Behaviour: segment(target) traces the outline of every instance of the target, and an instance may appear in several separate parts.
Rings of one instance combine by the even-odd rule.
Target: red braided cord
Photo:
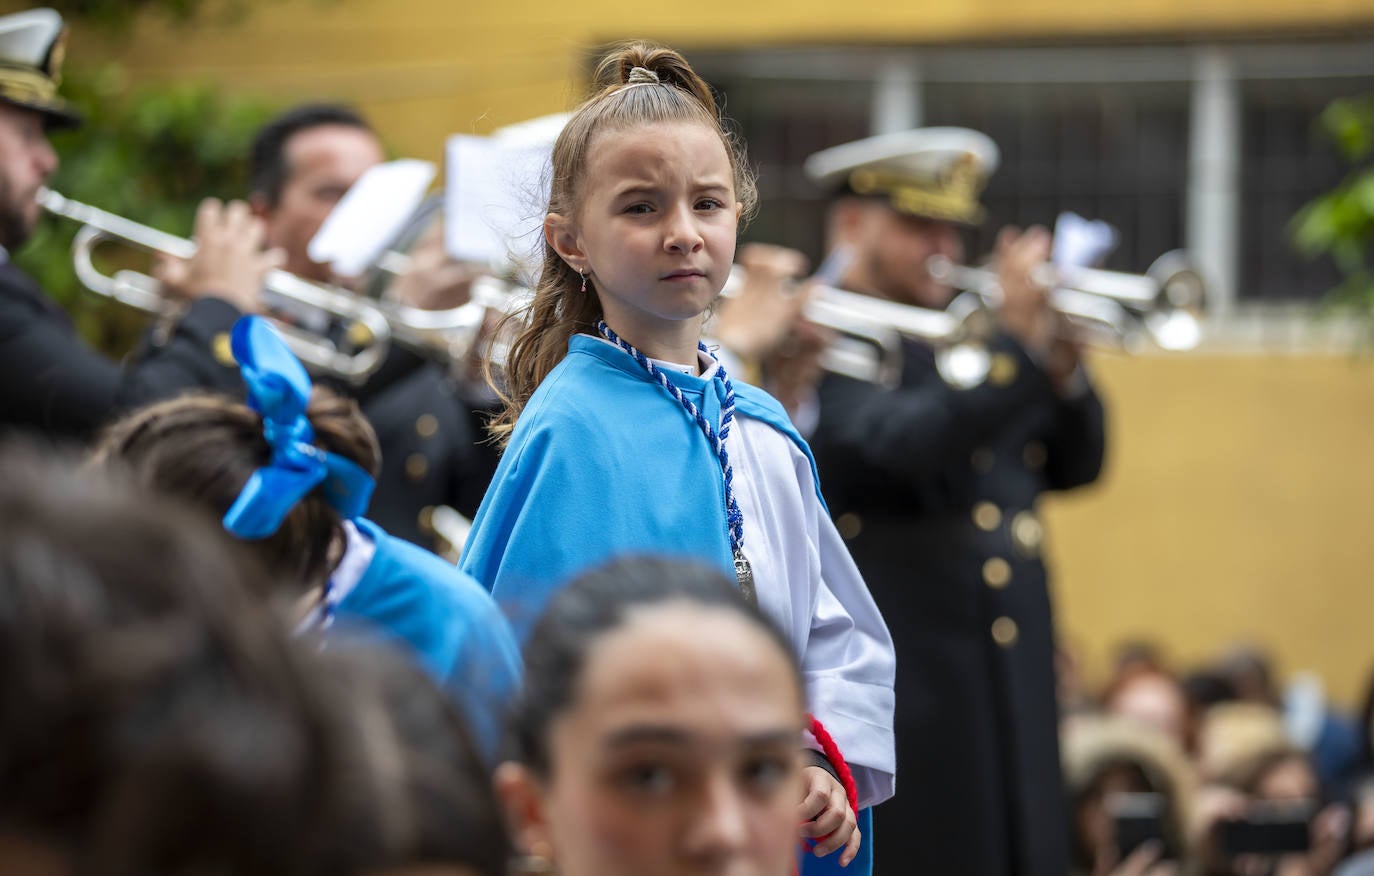
[[[807,715],[810,731],[822,748],[822,752],[835,769],[852,810],[857,818],[858,808],[857,788],[851,771],[837,744],[821,722],[812,715]]]

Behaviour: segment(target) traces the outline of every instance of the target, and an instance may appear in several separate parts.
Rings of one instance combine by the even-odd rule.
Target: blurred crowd
[[[1286,686],[1276,675],[1273,658],[1260,646],[1236,644],[1205,663],[1183,666],[1170,661],[1159,644],[1132,640],[1118,645],[1108,679],[1099,690],[1087,687],[1075,656],[1061,648],[1057,659],[1063,761],[1074,872],[1084,874],[1168,873],[1309,876],[1374,873],[1374,752],[1369,741],[1374,686],[1357,716],[1327,701],[1319,677],[1298,673]]]

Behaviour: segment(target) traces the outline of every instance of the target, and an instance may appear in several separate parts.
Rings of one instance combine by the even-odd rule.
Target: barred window
[[[1229,266],[1235,302],[1262,304],[1315,301],[1340,279],[1330,260],[1307,260],[1291,244],[1290,219],[1304,203],[1338,182],[1348,170],[1316,126],[1319,115],[1332,100],[1374,91],[1374,47],[1354,40],[1305,43],[1221,46],[1234,87],[1227,107],[1234,115],[1236,190],[1228,195],[1235,224],[1231,235],[1208,236],[1189,226],[1190,149],[1194,148],[1195,57],[1190,46],[888,49],[883,56],[908,58],[917,74],[912,91],[919,124],[965,126],[986,132],[998,143],[1003,161],[984,193],[990,219],[969,240],[971,254],[985,253],[1002,224],[1049,224],[1065,209],[1113,224],[1122,236],[1106,267],[1141,273],[1162,253],[1201,240],[1234,240],[1234,251],[1202,253],[1214,265]],[[695,64],[723,96],[760,172],[761,212],[746,238],[795,246],[817,260],[823,253],[824,196],[806,181],[800,168],[809,153],[870,134],[878,85],[879,51],[856,48],[785,48],[691,53]]]

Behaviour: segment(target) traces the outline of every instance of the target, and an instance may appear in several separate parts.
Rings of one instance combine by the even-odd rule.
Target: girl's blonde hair
[[[754,176],[746,163],[742,143],[725,127],[710,89],[680,54],[670,49],[643,43],[629,43],[616,48],[603,57],[596,70],[592,93],[566,124],[553,149],[548,213],[576,216],[582,194],[580,185],[586,169],[589,143],[600,133],[665,122],[691,122],[704,124],[719,134],[731,162],[736,200],[742,205],[741,222],[751,216],[758,200]],[[494,381],[505,407],[488,426],[495,439],[504,446],[520,414],[536,387],[566,355],[569,338],[578,333],[595,333],[595,324],[604,314],[595,288],[589,283],[586,294],[581,293],[582,277],[544,240],[541,273],[530,305],[507,318],[496,335],[519,326],[503,368],[504,388]],[[491,380],[491,359],[486,364]]]

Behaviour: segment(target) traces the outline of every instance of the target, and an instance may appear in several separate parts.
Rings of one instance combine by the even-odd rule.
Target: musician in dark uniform
[[[1029,269],[1049,258],[1050,235],[1040,229],[1002,231],[995,254],[1003,300],[991,339],[986,380],[962,389],[941,378],[935,349],[907,341],[900,385],[894,389],[829,375],[819,385],[820,421],[812,442],[831,510],[892,631],[897,649],[896,716],[900,781],[895,798],[876,810],[874,832],[887,873],[959,874],[963,876],[1062,876],[1068,869],[1055,702],[1054,635],[1037,504],[1042,493],[1090,484],[1100,474],[1104,453],[1104,407]],[[962,229],[983,221],[978,195],[997,161],[996,145],[976,131],[933,128],[871,138],[812,155],[806,171],[836,194],[828,219],[831,255],[842,288],[925,308],[944,308],[954,292],[926,270],[934,253],[963,263]]]
[[[86,440],[115,410],[174,394],[189,387],[215,384],[228,369],[213,356],[213,342],[246,309],[253,309],[267,258],[259,253],[248,259],[198,259],[184,289],[191,302],[183,317],[162,331],[160,347],[126,371],[81,343],[68,316],[30,278],[10,263],[8,256],[29,238],[41,213],[35,198],[59,162],[47,138],[48,131],[79,125],[77,113],[56,93],[65,40],[63,21],[54,10],[38,9],[0,17],[0,431],[19,429],[58,440]],[[252,240],[252,220],[243,204],[237,211],[212,204],[203,212],[210,231],[224,231],[230,238]]]
[[[496,467],[496,450],[484,441],[484,417],[496,400],[486,396],[481,380],[461,381],[448,367],[393,345],[381,370],[362,387],[338,387],[358,399],[376,431],[382,448],[382,464],[368,516],[392,534],[432,549],[438,546],[430,522],[435,506],[446,505],[471,518]],[[369,168],[386,160],[381,141],[360,115],[345,106],[312,103],[290,109],[263,127],[255,139],[251,158],[252,206],[267,226],[267,243],[284,251],[287,271],[321,282],[337,281],[328,266],[310,260],[306,247],[342,196]],[[393,294],[409,306],[441,310],[465,304],[474,274],[468,267],[447,259],[432,263],[412,258],[412,269],[398,277]]]

